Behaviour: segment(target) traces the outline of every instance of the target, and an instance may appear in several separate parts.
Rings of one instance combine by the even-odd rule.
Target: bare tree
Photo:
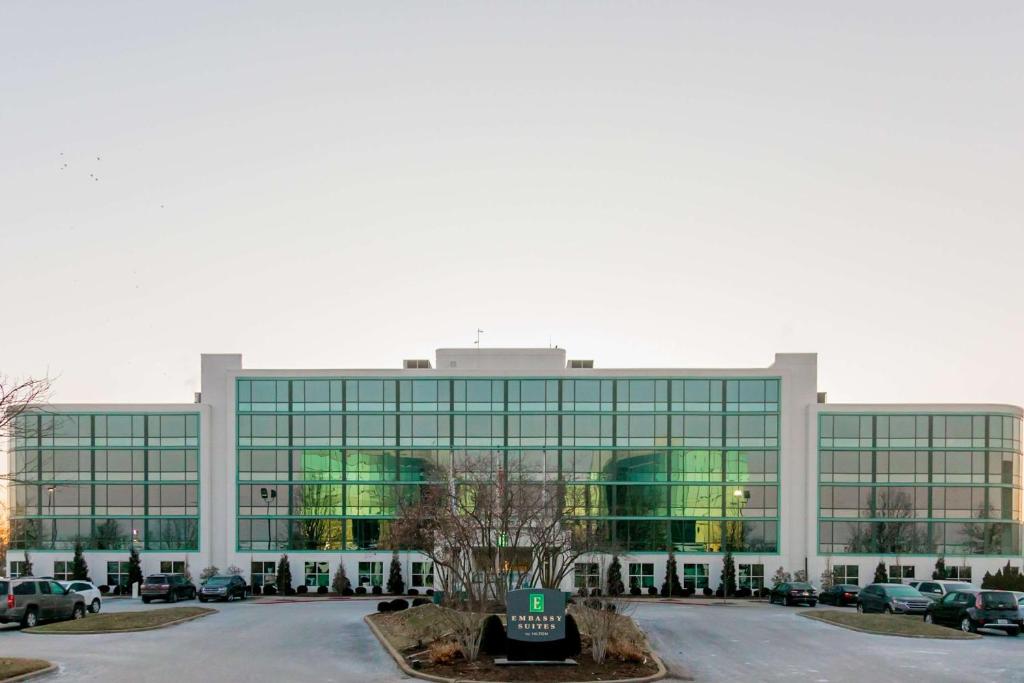
[[[595,663],[600,664],[604,663],[612,640],[625,637],[626,633],[635,633],[638,637],[640,633],[636,631],[628,614],[635,604],[617,596],[589,598],[572,607],[571,613],[578,622],[581,633],[589,637],[591,644],[591,654]]]
[[[15,379],[0,374],[0,445],[0,451],[6,451],[6,440],[11,437],[31,437],[38,436],[38,431],[33,427],[25,426],[17,418],[30,411],[42,411],[51,393],[51,381],[47,378],[37,378]],[[15,481],[12,464],[7,461],[0,461],[0,481]]]

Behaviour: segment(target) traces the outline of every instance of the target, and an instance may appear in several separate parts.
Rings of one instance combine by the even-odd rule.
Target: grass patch
[[[371,617],[390,643],[401,652],[414,648],[424,648],[430,643],[447,634],[448,630],[439,617],[439,612],[442,608],[433,604],[427,604],[392,613],[376,614]]]
[[[874,634],[908,637],[919,637],[958,640],[975,639],[981,637],[976,634],[966,633],[957,629],[924,623],[922,616],[874,614],[864,614],[836,610],[800,611],[801,616],[842,627]]]
[[[44,669],[50,666],[50,662],[44,660],[34,659],[12,658],[0,657],[0,681],[15,677]]]
[[[162,609],[117,613],[109,613],[91,616],[81,619],[50,623],[28,630],[34,633],[63,634],[102,632],[118,632],[138,630],[146,630],[160,627],[181,619],[214,613],[218,610],[200,607],[175,607]]]

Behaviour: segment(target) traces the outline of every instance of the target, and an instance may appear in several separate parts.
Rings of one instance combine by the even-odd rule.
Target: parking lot
[[[1001,634],[985,635],[982,639],[957,641],[883,636],[860,633],[800,617],[797,613],[807,608],[763,604],[721,606],[713,603],[699,606],[648,604],[639,606],[634,615],[669,668],[676,675],[690,673],[699,682],[784,681],[823,683],[873,683],[914,681],[920,683],[1024,682],[1024,637],[1009,637]],[[813,609],[847,609],[828,607],[818,607]]]
[[[376,607],[375,601],[343,601],[292,603],[244,602],[210,604],[221,613],[162,630],[116,635],[46,635],[22,633],[12,626],[0,627],[0,652],[7,656],[40,657],[60,664],[60,672],[45,680],[104,681],[221,681],[286,680],[374,682],[405,680],[361,620]],[[798,617],[799,608],[763,605],[681,605],[638,603],[633,613],[676,678],[690,674],[698,681],[805,681],[817,683],[916,681],[923,683],[991,681],[1024,683],[1024,639],[992,634],[970,642],[899,638],[859,633]],[[164,602],[146,605],[130,600],[108,600],[103,608],[107,612],[165,608]]]

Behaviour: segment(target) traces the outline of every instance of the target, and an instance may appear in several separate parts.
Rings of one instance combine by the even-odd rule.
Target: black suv
[[[1012,636],[1017,636],[1024,627],[1014,595],[1007,591],[985,590],[967,590],[948,593],[941,600],[930,605],[924,619],[927,623],[943,624],[957,627],[966,632],[975,632],[980,628],[996,629],[1001,630]]]
[[[148,604],[152,599],[163,599],[172,603],[180,599],[187,600],[195,599],[197,592],[195,586],[181,574],[154,574],[146,577],[140,591],[143,602]]]
[[[199,593],[199,601],[204,602],[211,600],[219,600],[230,601],[234,596],[243,601],[246,596],[246,582],[239,576],[214,576],[207,580],[202,586]]]
[[[778,602],[788,606],[794,605],[800,603],[806,603],[813,608],[817,602],[816,590],[808,583],[804,582],[787,582],[776,585],[771,591],[769,598],[770,603]]]

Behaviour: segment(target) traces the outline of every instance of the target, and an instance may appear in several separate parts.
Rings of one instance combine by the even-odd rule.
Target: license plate
[[[997,624],[1006,624],[1009,622],[1005,619],[997,619]]]

